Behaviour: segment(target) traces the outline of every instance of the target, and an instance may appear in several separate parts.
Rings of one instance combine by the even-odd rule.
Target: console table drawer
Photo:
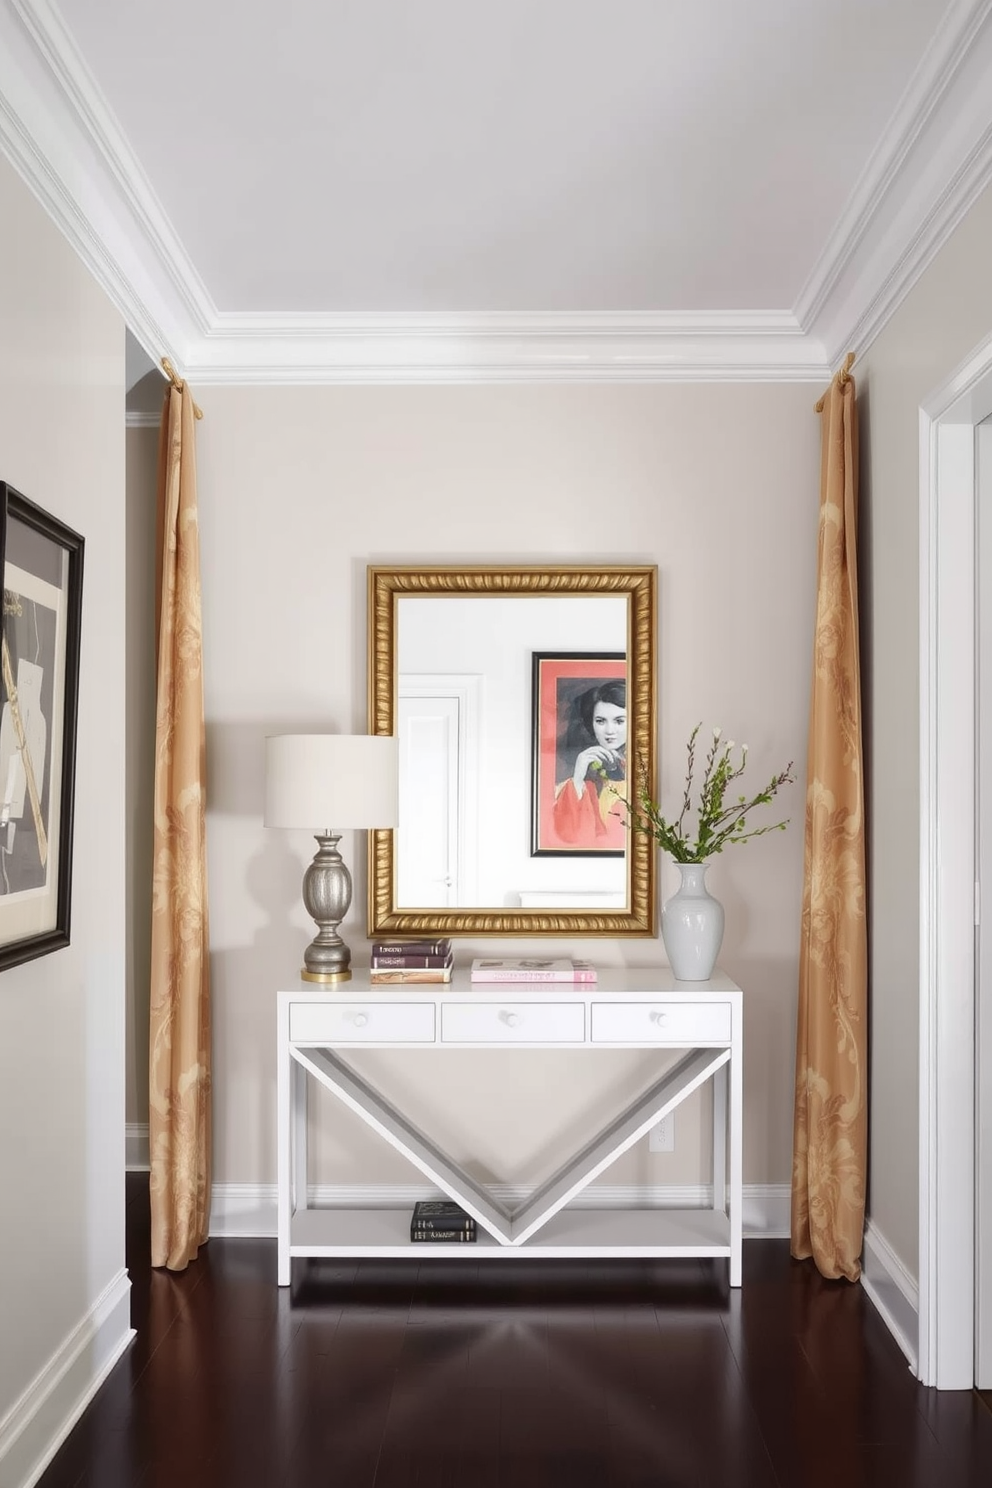
[[[585,1004],[517,1002],[508,1000],[496,1002],[444,1003],[441,1014],[441,1042],[484,1043],[583,1043],[585,1039]]]
[[[591,1009],[591,1037],[593,1042],[638,1043],[674,1042],[689,1045],[730,1042],[732,1037],[732,1012],[729,1003],[700,1001],[696,1002],[625,1003],[621,1002],[593,1003]]]
[[[290,1006],[290,1040],[301,1043],[325,1043],[331,1045],[349,1042],[398,1043],[435,1042],[435,1009],[433,1003],[366,1003],[356,1001],[336,1003],[295,1003]]]

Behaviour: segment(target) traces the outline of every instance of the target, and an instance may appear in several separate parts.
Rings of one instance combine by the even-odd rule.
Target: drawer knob
[[[368,1015],[362,1011],[355,1014],[353,1019],[355,1026],[360,1028],[365,1027],[368,1023]]]
[[[662,1011],[655,1009],[651,1011],[650,1016],[651,1021],[660,1024],[664,1022],[667,1015]]]
[[[509,1027],[518,1027],[522,1021],[521,1014],[505,1010],[500,1013],[501,1020]]]

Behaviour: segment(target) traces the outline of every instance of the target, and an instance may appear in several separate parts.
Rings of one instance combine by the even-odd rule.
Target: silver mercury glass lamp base
[[[305,950],[303,967],[300,974],[304,981],[322,983],[344,982],[351,979],[350,949],[338,933],[338,926],[347,913],[352,897],[352,882],[350,873],[336,847],[341,835],[330,832],[314,835],[320,847],[303,878],[303,898],[305,906],[319,928],[319,933]]]

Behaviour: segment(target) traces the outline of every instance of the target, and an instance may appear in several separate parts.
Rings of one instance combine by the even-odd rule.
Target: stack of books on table
[[[374,939],[371,945],[370,980],[373,985],[383,984],[428,983],[443,984],[451,981],[453,961],[452,943],[449,937],[413,940]]]
[[[474,1242],[476,1238],[476,1221],[453,1200],[432,1200],[416,1202],[411,1220],[410,1239],[416,1243],[445,1243]]]
[[[476,983],[531,983],[592,984],[597,982],[597,970],[589,961],[570,957],[558,958],[506,958],[485,957],[473,959],[471,969],[471,982]]]

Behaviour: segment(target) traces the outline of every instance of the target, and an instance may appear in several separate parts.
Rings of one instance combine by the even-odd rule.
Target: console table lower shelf
[[[540,1258],[611,1258],[728,1257],[731,1287],[741,1285],[741,991],[722,976],[689,989],[658,974],[626,975],[611,1001],[597,991],[521,987],[431,991],[419,986],[407,995],[352,986],[347,997],[309,990],[279,993],[278,1062],[278,1282],[288,1286],[293,1257]],[[342,1058],[342,1049],[419,1046],[452,1048],[653,1048],[671,1060],[657,1079],[511,1213]],[[476,1219],[476,1241],[416,1243],[409,1236],[410,1208],[366,1207],[308,1208],[307,1093],[310,1079],[319,1083]],[[701,1085],[713,1081],[713,1208],[582,1208],[582,1193],[608,1166]]]
[[[721,1257],[730,1255],[730,1223],[727,1215],[707,1209],[566,1209],[558,1212],[523,1245],[508,1245],[478,1226],[476,1242],[410,1242],[410,1209],[298,1209],[291,1221],[289,1256],[352,1257],[365,1253],[383,1257],[430,1259],[455,1255],[458,1259],[609,1258]]]

